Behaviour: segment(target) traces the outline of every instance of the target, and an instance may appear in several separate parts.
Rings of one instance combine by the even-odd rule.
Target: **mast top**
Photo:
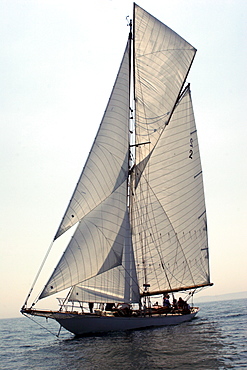
[[[129,37],[130,41],[132,38],[132,19],[129,19],[129,16],[127,16],[126,19],[128,23],[127,26],[131,27],[130,28]]]

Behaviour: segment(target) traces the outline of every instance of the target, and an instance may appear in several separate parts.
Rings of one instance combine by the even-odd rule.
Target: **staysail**
[[[82,219],[56,269],[47,284],[40,297],[40,299],[70,287],[78,285],[74,290],[74,298],[69,299],[86,301],[93,296],[93,301],[102,302],[111,301],[115,297],[114,301],[123,301],[124,298],[133,300],[135,299],[139,300],[139,292],[135,270],[132,245],[126,200],[126,182],[116,189],[108,198],[97,207],[89,213]],[[125,271],[128,272],[127,280]],[[104,286],[102,286],[102,281],[104,281]],[[128,291],[125,290],[128,285]]]
[[[116,267],[110,268],[108,258],[106,260],[99,274],[90,279],[86,280],[74,287],[70,295],[70,301],[82,301],[107,303],[116,302],[125,302],[138,303],[140,298],[139,287],[137,281],[136,270],[130,229],[129,216],[127,211],[123,222],[125,226],[124,229],[125,234],[121,241],[122,241],[121,247],[121,257],[119,254],[119,262]]]

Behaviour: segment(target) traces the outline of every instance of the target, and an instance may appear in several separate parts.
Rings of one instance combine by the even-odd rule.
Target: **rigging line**
[[[169,115],[170,112],[167,112],[161,115],[152,117],[148,117],[148,120],[158,120],[163,118]],[[139,115],[139,118],[142,119],[146,120],[147,118],[147,117]]]
[[[139,81],[141,81],[139,67],[135,60],[134,70],[135,78],[135,86],[136,84],[136,79],[137,77]],[[144,117],[142,117],[147,123],[147,120],[146,107],[143,103],[143,109]],[[144,101],[143,97],[144,99],[143,86],[141,82],[140,84],[140,88],[141,92],[140,93],[142,100],[143,101]],[[135,125],[137,128],[137,120],[139,120],[139,114],[138,117],[136,116],[137,119],[135,119]],[[148,133],[147,132],[148,136],[148,140],[150,140],[150,134]],[[134,40],[134,46],[135,44],[135,38]],[[138,132],[136,136],[137,138],[138,136]],[[136,91],[134,91],[135,93],[136,96]],[[136,112],[134,113],[137,113],[137,109]]]
[[[121,266],[123,269],[123,271],[119,270],[118,271],[120,275],[124,278],[127,273],[131,280],[131,281],[136,283],[136,284],[139,288],[140,289],[138,280],[134,279],[130,272],[131,271],[126,270],[126,269],[122,263],[121,265],[117,266],[115,266],[111,269],[107,271],[109,271],[113,269],[114,268]],[[77,285],[83,283],[85,283],[93,277],[96,277],[104,273],[106,272],[103,272],[103,273],[94,275],[89,278],[78,283],[77,284]],[[131,283],[129,283],[128,286],[131,287]],[[107,280],[111,283],[111,279]]]
[[[27,305],[28,299],[29,299],[35,285],[39,277],[42,270],[47,259],[49,255],[51,250],[54,243],[54,241],[53,240],[49,247],[43,260],[41,265],[35,278],[32,285],[30,290],[24,303],[23,307],[26,307]],[[34,306],[35,302],[36,304],[38,299],[36,297],[36,299],[32,305],[33,306]]]
[[[151,236],[154,242],[153,236],[154,232],[151,228],[152,233],[149,234],[151,235],[146,236],[146,234],[143,240],[142,238],[142,243],[140,243],[144,245],[143,241],[144,239],[146,243],[147,241],[147,239]],[[149,250],[149,254],[151,258],[152,262],[153,266],[154,264],[154,260],[152,255],[151,250],[152,249],[148,248]],[[157,273],[156,269],[155,271],[154,269],[154,273],[156,277],[156,281],[158,282],[159,280]],[[144,249],[147,249],[147,246],[150,244],[145,243],[146,248]],[[156,243],[152,243],[156,246],[154,247],[158,250],[156,245],[155,244]],[[146,271],[147,267],[144,267],[144,272]],[[160,261],[162,264],[162,260],[160,256]],[[144,230],[146,229],[142,230],[144,232],[147,230]],[[147,254],[147,251],[144,252]],[[145,257],[144,260],[146,261]],[[150,213],[146,214],[149,215],[149,214]],[[142,225],[141,225],[142,227],[144,226]],[[147,276],[147,274],[144,275]],[[156,232],[157,234],[157,229]],[[143,251],[143,246],[142,249]],[[159,254],[159,251],[158,252]],[[147,277],[146,278],[147,280]]]
[[[138,230],[138,234],[139,238],[138,242],[134,242],[136,253],[141,261],[141,263],[140,261],[142,271],[144,275],[144,282],[146,282],[146,267],[144,264],[145,261],[144,256],[144,246],[143,239],[140,232],[139,231],[140,222],[138,223],[137,224],[137,220],[141,221],[142,223],[143,215],[140,211],[140,208],[136,205],[139,203],[134,202],[133,207],[135,210],[136,215],[138,215],[138,217],[134,217],[134,219],[132,214],[132,228]],[[139,248],[137,248],[137,244],[141,246],[141,253],[139,253]],[[140,290],[142,289],[138,284]],[[135,237],[135,241],[137,238],[138,237]]]
[[[167,274],[166,271],[163,261],[163,258],[155,239],[154,240],[154,236],[153,238],[154,233],[158,234],[157,225],[155,232],[151,226],[151,229],[152,233],[150,233],[150,236],[152,240],[156,250],[157,250],[160,262],[167,281],[170,289],[172,290],[171,284]],[[152,261],[153,259],[150,249],[149,251],[150,254]],[[151,190],[150,186],[149,188],[149,192]],[[150,220],[149,214],[148,212],[148,217]],[[158,280],[157,278],[157,274],[156,277],[157,281]],[[152,208],[152,205],[150,201],[151,206]],[[173,297],[174,299],[174,296],[172,292]],[[153,211],[152,214],[154,214]],[[149,196],[150,198],[150,193]],[[148,186],[148,183],[147,184]]]
[[[150,249],[149,247],[149,253],[153,264],[154,266],[153,257]],[[156,281],[159,281],[158,275],[157,274],[155,269],[155,271]],[[144,240],[147,241],[147,238],[152,235],[154,235],[150,233],[150,235],[144,237]],[[145,234],[146,229],[143,229],[144,225],[142,223],[141,227],[142,225],[142,230]],[[146,271],[147,267],[145,267],[144,269],[144,273]],[[141,190],[140,195],[140,197],[143,192]],[[151,202],[148,203],[147,201],[146,206]],[[143,197],[143,201],[145,202],[145,200]],[[151,228],[151,230],[153,234],[153,230]],[[149,213],[146,214],[149,216]],[[158,248],[155,245],[156,249]],[[148,217],[149,219],[150,221],[150,217]],[[147,260],[143,258],[145,261]],[[156,232],[157,234],[157,229]],[[147,250],[146,253],[147,255]],[[160,260],[161,262],[161,257]],[[145,275],[146,277],[146,274]]]
[[[173,231],[175,235],[179,246],[185,259],[187,267],[188,267],[193,283],[195,284],[195,283],[192,272],[191,272],[188,261],[187,260],[186,256],[184,252],[181,244],[178,237],[176,232],[170,219],[165,210],[160,202],[158,198],[151,187],[150,186],[148,182],[148,181],[144,175],[143,176],[142,176],[144,179],[145,180],[148,187],[152,192],[157,201],[160,205],[166,216],[169,221]]]
[[[68,301],[69,299],[69,297],[71,293],[75,286],[74,284],[70,289],[65,298],[63,299],[62,300],[62,304],[61,302],[59,311],[62,311],[63,307],[64,309],[66,308],[65,305],[66,304],[70,301]]]
[[[61,325],[58,333],[58,334],[53,333],[52,331],[47,328],[37,321],[33,319],[33,318],[29,316],[24,313],[22,313],[23,315],[32,321],[36,324],[43,328],[43,329],[47,331],[51,334],[55,336],[60,340],[62,340],[59,337],[59,336],[61,329]]]
[[[178,95],[176,100],[170,113],[167,121],[160,133],[151,151],[150,150],[150,154],[149,161],[154,151],[160,140],[161,136],[162,136],[165,129],[169,124],[173,116],[173,114],[176,108],[182,99],[183,99],[187,92],[188,91],[190,95],[190,84],[186,84],[188,85],[183,89],[185,82],[189,72],[195,56],[195,54],[192,59],[191,63],[189,67],[186,75],[182,84]],[[147,131],[148,139],[150,136],[149,131],[148,133]],[[146,110],[146,109],[144,106],[144,114]],[[143,92],[142,94],[142,99],[143,97]]]
[[[95,226],[95,227],[100,235],[104,237],[103,238],[106,242],[109,247],[109,251],[108,254],[111,250],[111,243],[109,237],[106,236],[104,232],[99,225],[98,225],[91,221],[87,221],[92,225]],[[122,225],[122,224],[119,226],[118,224],[117,227],[118,225],[120,230]],[[117,232],[116,235],[116,239],[118,235],[118,234]],[[98,275],[98,273],[95,275],[94,276]],[[95,254],[96,256],[98,255],[96,254]]]
[[[168,284],[170,288],[172,290],[170,280],[168,279],[168,275],[167,275],[163,261],[163,259],[164,259],[160,250],[159,249],[159,243],[156,243],[156,239],[154,237],[154,233],[153,231],[150,235],[152,239],[159,256],[160,261],[161,265],[166,277]],[[157,225],[156,228],[155,233],[158,235]],[[173,273],[171,273],[173,277],[175,277]],[[159,240],[160,236],[159,235],[157,240]],[[175,263],[176,261],[176,255],[175,257]],[[177,256],[177,251],[176,254]]]
[[[140,288],[138,279],[136,280],[137,279],[133,279],[133,277],[130,273],[130,271],[126,269],[123,265],[120,266],[122,266],[125,273],[126,274],[129,276],[131,281],[136,283],[136,284],[139,289],[140,292]],[[126,275],[122,275],[124,274],[120,271],[119,272],[123,277]],[[130,287],[133,285],[130,283],[127,285]]]
[[[143,124],[148,124],[146,125],[151,126],[156,123],[161,121],[162,125],[165,124],[166,124],[167,121],[164,122],[164,118],[168,116],[169,112],[165,114],[165,115],[157,117],[152,118],[148,117],[143,117],[139,115],[138,118],[139,118],[138,123],[139,123],[138,126],[141,126]],[[150,129],[151,131],[151,128]]]
[[[84,174],[84,177],[88,180],[89,180],[92,186],[93,190],[97,194],[97,198],[101,198],[100,193],[101,195],[101,191],[104,198],[101,202],[108,198],[110,194],[112,194],[115,189],[116,191],[116,183],[114,187],[110,192],[109,188],[105,190],[102,185],[99,181],[96,185],[98,186],[93,185],[88,176]],[[85,216],[93,209],[99,205],[97,203],[94,208],[90,209],[85,215],[84,207],[83,209],[81,202],[77,201],[79,200],[74,199],[74,201],[82,211],[84,215],[77,219],[79,221]],[[100,150],[100,154],[95,154],[100,163],[102,162],[102,158],[105,157],[107,160],[107,157],[105,153],[102,149],[102,148],[107,149],[102,145],[101,144]],[[111,160],[114,160],[112,164],[109,159],[108,162],[108,167],[113,167],[113,163],[116,163],[116,160],[114,155],[108,149],[106,153],[111,155]],[[102,171],[99,170],[99,166],[97,165],[95,161],[92,161],[93,165],[95,165],[99,172],[102,176],[103,177]],[[92,199],[92,192],[90,190],[88,186],[84,187],[90,195]],[[125,161],[123,161],[123,164],[121,168],[120,167],[119,176],[123,171],[124,173],[124,168],[123,168]],[[87,198],[86,200],[84,196],[84,201],[85,199],[88,206]],[[100,187],[99,192],[97,188],[97,187]],[[124,178],[122,182],[124,182],[126,178]],[[80,194],[86,192],[80,192],[78,191]],[[129,148],[126,148],[126,154],[128,149]]]
[[[166,271],[163,261],[161,254],[157,245],[156,244],[155,242],[154,244],[155,246],[159,256],[160,260],[161,266],[163,270],[168,283],[170,289],[172,290],[171,284]],[[173,292],[171,292],[174,300],[174,297],[175,299]],[[153,235],[151,237],[154,241],[153,236]]]
[[[176,280],[178,281],[177,278]],[[188,267],[188,266],[187,265],[187,267]],[[173,274],[173,276],[174,276],[174,275]]]
[[[116,184],[115,186],[112,190],[112,192],[105,196],[105,198],[100,201],[100,202],[90,209],[87,213],[82,216],[82,218],[78,219],[77,223],[79,223],[80,224],[84,217],[85,218],[87,216],[99,206],[109,198],[112,194],[118,190],[125,181],[127,181],[127,175],[117,187],[116,188]],[[78,200],[76,203],[79,204]],[[55,238],[53,241],[54,242]]]

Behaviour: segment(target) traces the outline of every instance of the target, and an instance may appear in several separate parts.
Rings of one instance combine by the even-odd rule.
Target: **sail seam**
[[[157,201],[160,205],[163,210],[164,214],[166,214],[167,219],[168,219],[173,230],[175,235],[176,235],[177,243],[178,241],[177,247],[180,247],[180,249],[183,255],[187,265],[188,269],[190,273],[191,278],[194,283],[195,284],[192,272],[191,272],[188,261],[187,260],[186,256],[183,250],[183,248],[181,242],[180,242],[175,229],[174,228],[172,223],[169,218],[169,217],[166,212],[162,205],[157,197],[157,196],[153,190],[148,183],[148,182],[149,181],[145,180],[148,187]],[[142,177],[145,179],[145,176]],[[175,276],[172,277],[176,278]]]
[[[136,55],[136,59],[139,59],[146,56],[151,55],[155,55],[156,53],[160,53],[172,51],[186,51],[184,50],[191,51],[195,51],[195,48],[191,47],[189,48],[181,48],[183,49],[179,48],[175,49],[175,48],[162,49],[148,53],[142,54],[138,54]]]

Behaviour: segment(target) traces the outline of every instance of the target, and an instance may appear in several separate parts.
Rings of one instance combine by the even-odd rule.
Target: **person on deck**
[[[105,311],[111,311],[115,309],[115,304],[113,303],[107,303],[105,309]]]
[[[178,308],[178,304],[176,299],[174,297],[173,302],[173,310],[175,310],[175,312]]]
[[[178,305],[178,309],[182,311],[182,313],[190,313],[190,308],[189,304],[180,297],[179,296]]]
[[[132,311],[131,309],[131,305],[128,303],[119,303],[117,306],[118,311],[121,315],[122,316],[131,316]]]
[[[94,313],[93,312],[94,303],[92,302],[90,302],[88,303],[89,307],[90,313]]]
[[[165,309],[170,309],[171,305],[169,299],[170,298],[169,295],[164,295],[163,298],[163,307],[167,308]]]
[[[153,305],[153,308],[156,309],[160,308],[159,304],[157,303],[159,302],[155,302]]]
[[[180,296],[178,302],[178,307],[179,309],[183,309],[185,301],[184,303],[184,301]]]

